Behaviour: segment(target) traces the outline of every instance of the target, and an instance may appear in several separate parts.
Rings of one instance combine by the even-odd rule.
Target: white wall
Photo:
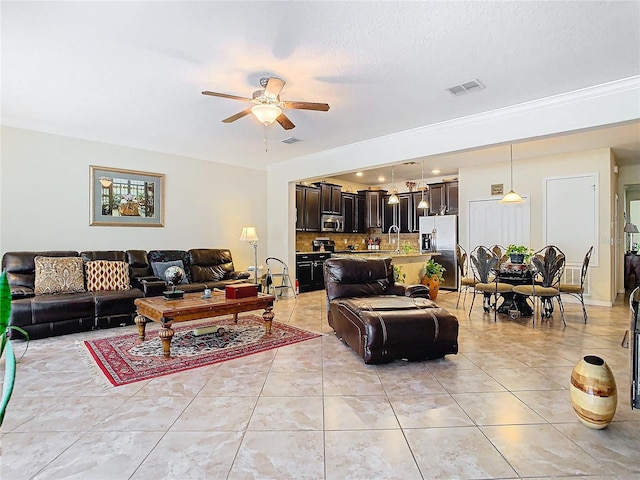
[[[267,250],[266,172],[160,153],[64,137],[2,126],[0,193],[0,251],[33,250],[94,250],[222,248],[231,248],[236,268],[241,269],[253,264],[253,249],[246,243],[238,241],[243,225],[255,225],[260,238],[259,250],[260,258],[265,259]],[[165,227],[121,227],[89,226],[89,165],[95,165],[165,174]]]
[[[611,226],[612,212],[611,165],[610,148],[517,161],[513,162],[514,190],[528,197],[530,204],[530,247],[537,250],[545,246],[543,231],[544,225],[543,195],[545,178],[562,177],[584,174],[596,174],[599,186],[598,211],[593,213],[597,216],[598,232],[598,256],[591,259],[591,295],[589,299],[591,303],[609,304],[615,299],[611,287],[614,283],[611,244],[613,233]],[[509,186],[509,162],[504,162],[480,167],[461,169],[459,173],[459,195],[460,217],[467,218],[468,214],[469,201],[491,198],[490,191],[491,184],[502,183]],[[462,245],[469,249],[475,246],[469,244],[468,221],[461,221],[459,225],[460,240]],[[566,227],[569,232],[573,227],[569,224]],[[557,246],[562,249],[562,245]]]

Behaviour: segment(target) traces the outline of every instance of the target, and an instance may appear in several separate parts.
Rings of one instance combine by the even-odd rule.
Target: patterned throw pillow
[[[124,262],[118,261],[95,260],[86,263],[87,291],[100,291],[129,290],[130,288],[128,265]]]
[[[34,258],[35,268],[35,280],[34,291],[35,295],[48,294],[71,293],[85,292],[82,258],[78,257],[49,257],[37,256]]]

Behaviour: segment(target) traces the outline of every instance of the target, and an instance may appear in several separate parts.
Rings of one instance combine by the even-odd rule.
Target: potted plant
[[[28,346],[29,336],[26,331],[18,327],[9,325],[10,314],[11,310],[11,296],[10,287],[4,271],[0,275],[0,358],[4,357],[4,377],[0,400],[0,425],[2,424],[7,406],[12,394],[14,384],[16,369],[16,359],[12,344],[8,336],[9,330],[17,330],[25,336]]]
[[[404,283],[406,276],[406,274],[402,272],[402,266],[398,266],[394,265],[393,267],[394,271],[394,281],[397,283]]]
[[[421,283],[429,287],[431,300],[436,300],[440,283],[444,281],[444,277],[443,275],[446,269],[440,264],[436,262],[432,258],[425,264],[424,271],[424,275],[422,278]]]
[[[509,244],[505,254],[509,256],[511,263],[518,264],[522,264],[528,261],[531,255],[531,249],[525,246],[519,245]]]

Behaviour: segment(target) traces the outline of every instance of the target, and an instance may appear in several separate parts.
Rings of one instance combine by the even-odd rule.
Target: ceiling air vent
[[[486,87],[477,79],[457,85],[447,88],[446,90],[453,95],[457,96],[462,95],[467,93],[481,90]]]
[[[288,144],[292,144],[303,141],[299,139],[294,137],[289,137],[279,141],[282,143]]]

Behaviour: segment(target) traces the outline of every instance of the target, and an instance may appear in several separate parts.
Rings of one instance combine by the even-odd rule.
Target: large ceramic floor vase
[[[571,375],[570,395],[573,408],[581,422],[588,427],[595,429],[605,428],[613,419],[617,405],[617,390],[614,375],[610,368],[602,358],[592,355],[587,355],[575,365]]]

